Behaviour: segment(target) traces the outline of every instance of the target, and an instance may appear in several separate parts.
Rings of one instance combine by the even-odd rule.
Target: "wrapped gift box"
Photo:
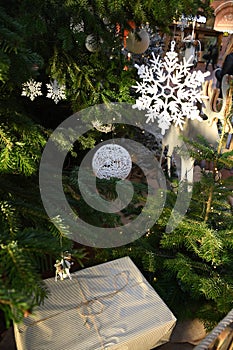
[[[15,337],[18,350],[148,350],[167,342],[176,323],[176,319],[167,306],[147,281],[129,257],[119,259],[81,270],[72,274],[72,280],[67,279],[56,281],[53,277],[45,281],[50,293],[44,304],[38,307],[32,315],[24,319],[23,323],[14,325]]]

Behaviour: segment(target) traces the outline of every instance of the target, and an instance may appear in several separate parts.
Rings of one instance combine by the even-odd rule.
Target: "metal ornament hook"
[[[171,43],[171,51],[173,52],[175,48],[175,43],[176,45],[175,40],[172,40]]]

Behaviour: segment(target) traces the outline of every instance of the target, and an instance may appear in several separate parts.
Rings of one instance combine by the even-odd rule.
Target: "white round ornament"
[[[136,35],[135,32],[129,32],[129,33],[126,39],[126,49],[131,52],[137,54],[141,54],[145,52],[148,48],[150,43],[150,38],[148,33],[145,29],[141,29]],[[138,39],[140,38],[141,40]]]
[[[132,166],[132,161],[130,155],[127,150],[123,147],[117,144],[107,144],[100,147],[94,155],[92,161],[92,167],[95,174],[97,178],[104,179],[109,179],[113,177],[123,179],[127,178],[131,170]]]
[[[98,42],[97,38],[95,34],[90,34],[86,37],[85,44],[85,45],[88,51],[93,52],[94,52],[98,51],[99,47],[99,40]]]

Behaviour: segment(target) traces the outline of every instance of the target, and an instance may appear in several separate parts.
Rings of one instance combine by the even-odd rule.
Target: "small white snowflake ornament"
[[[177,126],[182,130],[187,118],[192,119],[202,120],[198,109],[196,105],[197,101],[202,102],[203,95],[202,94],[202,85],[210,72],[194,71],[190,72],[192,65],[192,56],[186,61],[185,57],[182,62],[179,62],[178,55],[174,50],[175,46],[175,42],[171,41],[171,50],[167,52],[163,60],[159,56],[157,57],[152,53],[153,57],[149,66],[145,65],[134,65],[138,70],[139,78],[143,80],[133,87],[139,95],[133,107],[141,110],[145,110],[147,119],[145,123],[149,123],[157,121],[158,125],[161,130],[161,134],[164,135],[166,131],[170,127],[172,123]]]
[[[40,96],[42,95],[41,88],[42,83],[41,82],[37,82],[33,79],[31,79],[27,82],[22,84],[22,88],[23,87],[21,95],[24,96],[29,97],[32,102],[35,98],[35,97]]]
[[[51,98],[56,104],[61,100],[66,98],[65,89],[66,91],[65,85],[59,86],[57,80],[55,80],[49,84],[46,84],[48,91],[47,95],[46,96],[47,98]]]

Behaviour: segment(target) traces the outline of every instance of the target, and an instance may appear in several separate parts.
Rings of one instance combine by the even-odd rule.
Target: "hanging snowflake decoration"
[[[31,79],[27,82],[22,84],[23,88],[22,90],[22,94],[20,95],[24,96],[29,97],[32,102],[35,98],[35,97],[40,96],[42,95],[41,88],[42,83],[41,82],[37,82],[33,79]]]
[[[201,88],[204,80],[211,72],[194,71],[190,72],[192,65],[192,56],[186,61],[185,57],[181,63],[178,59],[178,54],[174,52],[175,42],[171,41],[171,50],[167,52],[163,60],[158,56],[157,58],[152,52],[153,58],[150,66],[144,65],[139,66],[135,65],[138,70],[138,74],[142,81],[135,86],[133,86],[140,95],[133,107],[142,110],[146,110],[146,123],[157,122],[163,136],[166,131],[170,127],[172,123],[177,126],[182,130],[187,118],[194,120],[195,119],[202,121],[199,110],[196,105],[197,101],[201,102],[204,97],[201,92]]]
[[[48,91],[46,97],[53,99],[56,104],[61,100],[64,99],[66,99],[65,90],[65,85],[59,86],[57,80],[55,80],[49,84],[46,84]]]

